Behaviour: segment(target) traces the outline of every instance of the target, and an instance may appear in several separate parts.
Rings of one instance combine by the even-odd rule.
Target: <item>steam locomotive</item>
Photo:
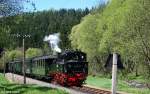
[[[68,50],[70,51],[64,51],[64,52],[57,55],[52,55],[36,57],[30,59],[26,59],[25,62],[25,71],[26,75],[32,77],[40,79],[47,79],[47,80],[56,82],[64,86],[80,86],[83,84],[87,77],[88,73],[88,63],[86,60],[86,54],[80,51],[74,51]],[[18,74],[22,74],[22,60],[14,60],[16,61],[12,61],[8,63],[7,64],[7,71]]]

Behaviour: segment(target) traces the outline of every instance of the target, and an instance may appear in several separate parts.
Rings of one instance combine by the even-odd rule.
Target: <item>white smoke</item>
[[[50,46],[51,46],[52,50],[60,53],[61,51],[61,50],[58,45],[59,41],[60,43],[59,35],[60,37],[60,33],[55,33],[48,36],[45,36],[44,41],[45,41],[49,42]]]

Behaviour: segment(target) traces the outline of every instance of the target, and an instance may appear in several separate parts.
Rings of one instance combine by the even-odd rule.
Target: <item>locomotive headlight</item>
[[[85,56],[80,57],[83,59],[84,57]]]

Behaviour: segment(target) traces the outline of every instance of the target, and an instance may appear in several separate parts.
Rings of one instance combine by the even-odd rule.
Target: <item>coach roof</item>
[[[41,56],[33,58],[34,61],[44,59],[56,59],[57,57],[57,55],[50,55],[46,56]]]

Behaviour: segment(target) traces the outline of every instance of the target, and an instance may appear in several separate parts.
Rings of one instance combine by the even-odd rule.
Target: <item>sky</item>
[[[26,4],[25,3],[26,10],[30,10],[34,8],[32,6],[31,8],[32,2],[35,4],[36,8],[36,10],[40,11],[45,10],[52,9],[50,8],[54,9],[67,8],[67,9],[72,8],[78,9],[79,8],[83,9],[88,8],[92,8],[90,7],[96,6],[101,3],[108,1],[106,0],[30,0],[30,3]]]

